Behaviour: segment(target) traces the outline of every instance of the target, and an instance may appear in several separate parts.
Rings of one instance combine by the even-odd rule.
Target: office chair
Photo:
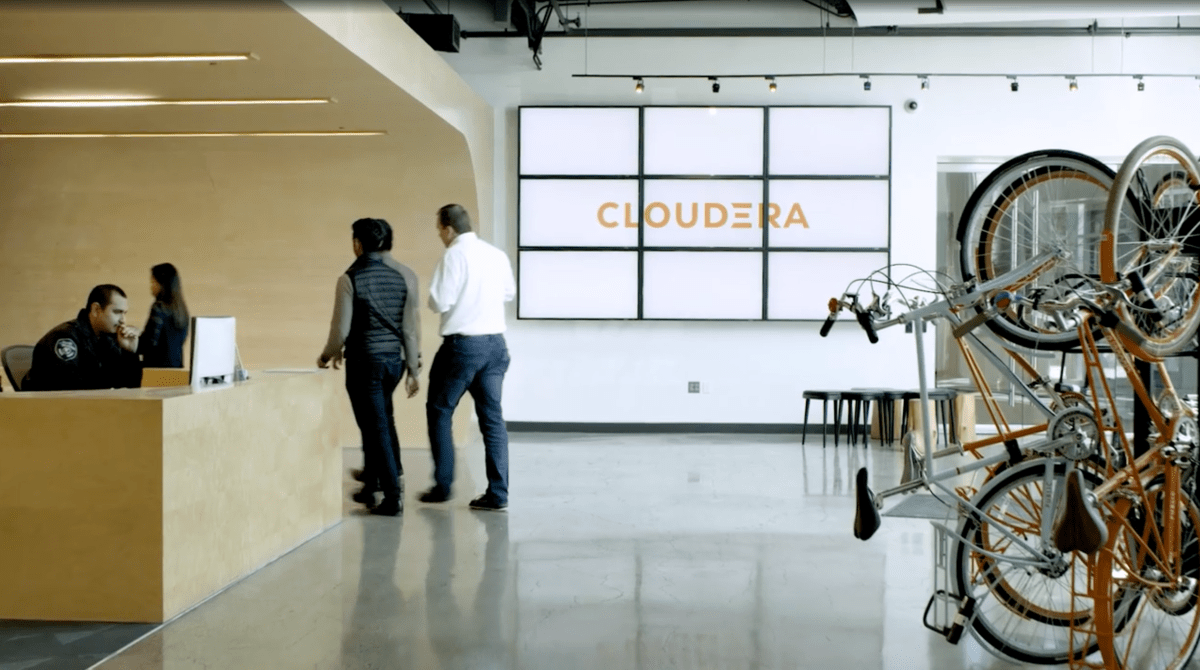
[[[0,353],[0,361],[3,365],[6,374],[15,391],[21,391],[24,380],[32,365],[34,346],[28,345],[14,345],[4,348]]]

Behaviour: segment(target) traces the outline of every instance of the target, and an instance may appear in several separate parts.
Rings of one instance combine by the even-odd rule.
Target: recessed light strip
[[[228,106],[251,105],[286,105],[327,104],[335,101],[329,98],[261,99],[135,99],[54,99],[32,100],[0,100],[0,107],[51,108],[92,108],[115,107],[171,106]]]
[[[374,136],[387,135],[386,131],[377,130],[363,131],[340,131],[265,131],[229,132],[191,132],[187,131],[173,132],[73,132],[53,133],[49,132],[9,133],[0,132],[0,139],[56,138],[61,139],[118,138],[169,138],[192,137],[214,138],[225,137],[317,137],[350,136]]]
[[[123,54],[101,55],[55,55],[57,54],[0,56],[0,64],[66,63],[130,63],[153,62],[201,62],[246,61],[257,57],[252,53],[227,53],[223,54]]]

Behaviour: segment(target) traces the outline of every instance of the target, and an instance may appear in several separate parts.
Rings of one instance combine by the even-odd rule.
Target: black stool
[[[929,400],[935,403],[934,414],[933,438],[936,444],[939,424],[946,435],[946,443],[957,442],[955,419],[955,402],[957,395],[957,390],[946,388],[928,389],[927,395]],[[903,393],[902,399],[904,403],[902,418],[902,435],[907,433],[909,429],[909,409],[910,401],[920,399],[920,391],[914,390]]]
[[[897,389],[883,388],[858,388],[853,391],[873,392],[879,396],[875,398],[877,406],[877,413],[880,429],[880,439],[883,444],[891,445],[895,440],[895,403],[903,398],[905,391]],[[869,436],[870,420],[869,414],[865,421],[866,429]]]
[[[849,417],[848,431],[852,445],[857,443],[858,434],[861,432],[865,445],[869,445],[870,421],[870,408],[872,402],[879,402],[883,396],[879,390],[869,389],[855,389],[848,391],[843,391],[841,395],[843,401],[847,402],[847,410]]]
[[[823,409],[822,438],[822,445],[825,446],[826,440],[826,429],[828,422],[828,403],[832,402],[834,406],[835,434],[835,446],[838,446],[838,441],[840,428],[842,391],[818,390],[803,391],[803,397],[805,401],[804,426],[802,434],[802,446],[805,442],[810,404],[812,400],[821,400]]]

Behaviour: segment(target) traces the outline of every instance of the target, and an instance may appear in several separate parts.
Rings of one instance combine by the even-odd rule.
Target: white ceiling
[[[933,8],[938,4],[935,0],[849,0],[859,27],[886,26],[915,26],[1013,24],[1024,22],[1060,21],[1090,22],[1094,20],[1135,20],[1160,17],[1193,16],[1200,15],[1200,3],[1190,0],[1112,0],[1096,2],[1029,0],[941,0],[942,11],[938,13],[918,11]]]
[[[935,9],[938,0],[848,0],[857,19],[840,18],[803,0],[629,0],[607,5],[606,0],[562,0],[558,2],[569,19],[579,19],[582,27],[594,29],[751,28],[817,28],[826,23],[834,28],[896,26],[937,28],[953,26],[1008,27],[1085,27],[1097,21],[1101,26],[1149,27],[1200,26],[1200,3],[1195,0],[1114,0],[1085,2],[1029,0],[942,0],[942,14],[918,13],[918,8]],[[494,21],[493,0],[383,0],[389,7],[408,13],[431,13],[430,2],[441,12],[453,14],[464,31],[498,31],[513,27]],[[553,16],[546,29],[552,32],[563,28]],[[546,0],[530,0],[539,7],[546,7]],[[831,7],[830,3],[814,0],[815,4]]]

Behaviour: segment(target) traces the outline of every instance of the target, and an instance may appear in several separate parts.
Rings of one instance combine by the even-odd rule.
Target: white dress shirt
[[[516,287],[510,261],[504,252],[482,240],[473,232],[459,234],[450,245],[434,271],[430,289],[429,307],[441,316],[440,335],[445,336],[454,334],[471,335],[499,334],[506,331],[504,304],[515,297]]]

